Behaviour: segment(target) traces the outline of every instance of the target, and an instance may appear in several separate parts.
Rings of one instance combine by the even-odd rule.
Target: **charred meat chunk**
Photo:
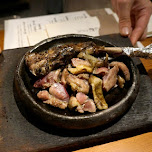
[[[66,45],[62,45],[60,46],[56,46],[52,48],[47,51],[45,51],[38,53],[29,53],[25,55],[25,62],[27,66],[28,66],[30,71],[33,75],[38,76],[45,75],[56,68],[66,65],[70,60],[70,59],[74,57],[77,53],[73,48],[73,47]]]
[[[41,51],[43,52],[31,53],[27,53],[25,56],[25,62],[27,66],[28,66],[31,73],[36,76],[46,75],[48,73],[52,70],[59,68],[59,67],[67,65],[73,57],[75,57],[78,53],[83,51],[95,53],[98,47],[95,43],[91,42],[84,42],[82,43],[72,43],[55,46],[47,50]]]

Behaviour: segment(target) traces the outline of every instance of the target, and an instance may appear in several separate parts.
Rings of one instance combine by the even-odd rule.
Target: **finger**
[[[144,31],[146,35],[146,33],[145,30],[147,26],[150,16],[148,13],[145,13],[139,17],[136,22],[135,28],[133,30],[131,34],[130,39],[133,45],[135,45],[135,44],[142,36],[143,35],[144,37]]]
[[[112,9],[116,14],[117,12],[117,1],[115,0],[111,0],[112,8]]]
[[[142,40],[146,39],[147,33],[147,28],[146,28],[143,34],[140,38],[139,40]]]
[[[118,5],[118,10],[119,22],[119,26],[120,34],[123,36],[129,36],[131,29],[131,21],[130,14],[132,3],[131,3],[127,1],[123,0],[119,2]]]

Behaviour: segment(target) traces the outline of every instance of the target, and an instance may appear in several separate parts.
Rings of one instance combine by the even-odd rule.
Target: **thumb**
[[[129,36],[129,35],[131,32],[131,21],[130,14],[131,6],[128,4],[124,3],[120,3],[118,6],[118,10],[119,22],[119,26],[120,34],[123,36]]]

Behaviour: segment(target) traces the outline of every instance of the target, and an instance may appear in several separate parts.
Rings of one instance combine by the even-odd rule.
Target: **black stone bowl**
[[[120,56],[112,59],[115,60],[120,61],[125,63],[129,69],[131,76],[131,80],[125,83],[123,90],[118,87],[113,89],[106,94],[105,93],[105,98],[109,106],[109,108],[105,110],[95,112],[95,113],[87,113],[82,114],[69,110],[68,108],[64,110],[57,108],[51,106],[43,103],[37,98],[36,93],[40,90],[33,88],[33,84],[36,79],[32,75],[27,68],[24,60],[25,56],[23,56],[20,61],[18,65],[15,73],[14,84],[16,97],[22,105],[22,109],[26,109],[25,112],[35,119],[37,118],[39,123],[43,123],[49,127],[53,126],[66,129],[87,129],[107,124],[111,122],[111,123],[118,118],[123,116],[128,110],[131,106],[135,99],[138,93],[139,85],[139,76],[138,71],[131,58],[126,56]],[[52,38],[47,39],[43,41],[36,45],[31,49],[27,52],[37,52],[42,51],[54,46],[71,42],[83,42],[92,41],[98,45],[113,46],[110,42],[105,42],[98,38],[82,35],[63,35],[65,36],[60,36]]]

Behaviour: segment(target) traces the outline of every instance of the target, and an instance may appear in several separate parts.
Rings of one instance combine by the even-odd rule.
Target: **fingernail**
[[[123,27],[121,30],[121,34],[124,36],[128,36],[129,34],[129,28],[127,27]]]

